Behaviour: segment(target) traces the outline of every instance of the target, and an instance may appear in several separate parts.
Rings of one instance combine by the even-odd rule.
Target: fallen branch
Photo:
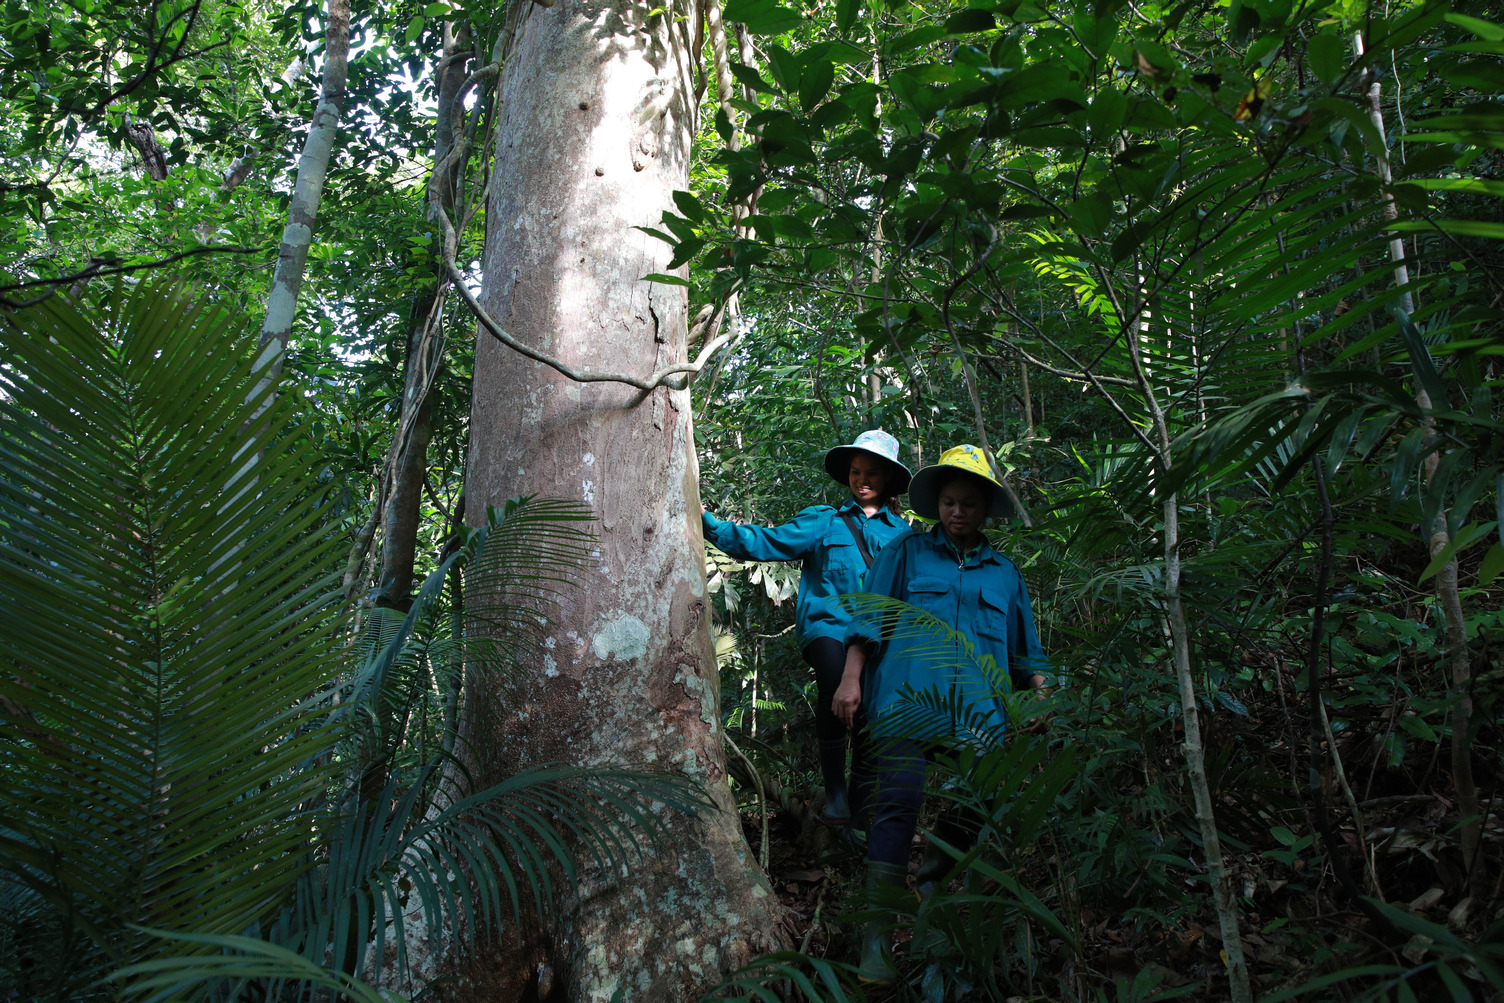
[[[822,878],[811,923],[807,930],[799,948],[801,954],[807,953],[814,934],[819,926],[826,893],[830,885],[828,875]]]

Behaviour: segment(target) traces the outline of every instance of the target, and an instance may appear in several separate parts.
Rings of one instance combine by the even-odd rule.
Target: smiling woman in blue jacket
[[[841,595],[862,591],[862,577],[884,546],[909,528],[897,510],[896,498],[907,489],[911,474],[898,459],[898,442],[880,429],[862,432],[852,443],[831,448],[825,456],[825,468],[832,478],[851,489],[852,497],[838,508],[821,505],[803,509],[790,521],[774,528],[737,524],[703,512],[704,535],[708,541],[735,560],[799,560],[803,564],[796,606],[796,635],[804,658],[814,671],[817,694],[815,727],[826,800],[822,821],[839,826],[848,823],[852,812],[846,779],[847,725],[832,712],[832,699],[844,673],[846,636],[852,620],[836,599]]]
[[[939,523],[929,531],[914,530],[887,546],[866,577],[866,592],[916,606],[966,638],[975,658],[926,629],[911,629],[913,618],[892,610],[854,619],[848,635],[847,663],[833,702],[834,713],[848,723],[864,712],[872,735],[870,760],[878,783],[867,853],[869,887],[902,884],[922,802],[927,757],[940,737],[937,727],[963,742],[988,741],[1001,733],[1008,719],[1001,689],[1034,689],[1043,686],[1048,665],[1036,633],[1028,591],[1015,563],[992,549],[981,529],[989,516],[1010,516],[1011,507],[982,450],[966,444],[946,451],[937,462],[914,475],[909,494],[914,512]],[[887,982],[893,975],[886,925],[877,920],[864,934],[859,974],[867,981]],[[913,695],[929,691],[946,699],[955,716],[900,714],[902,708],[914,709]],[[988,655],[998,671],[983,670]],[[916,722],[924,723],[926,733],[913,733]]]

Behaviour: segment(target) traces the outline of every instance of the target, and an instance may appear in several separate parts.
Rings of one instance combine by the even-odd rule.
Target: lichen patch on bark
[[[596,658],[604,660],[612,657],[628,660],[640,659],[647,652],[650,635],[647,626],[638,618],[629,614],[624,614],[610,622],[593,637],[592,650]]]

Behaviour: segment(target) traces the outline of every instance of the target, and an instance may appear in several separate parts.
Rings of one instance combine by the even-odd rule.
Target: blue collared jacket
[[[938,525],[928,531],[914,530],[889,544],[866,575],[866,592],[904,601],[928,613],[964,636],[974,648],[970,657],[958,645],[938,639],[935,631],[894,613],[854,616],[846,643],[877,643],[876,652],[869,656],[863,676],[863,708],[877,733],[893,733],[892,719],[885,729],[882,721],[896,710],[905,691],[930,691],[960,711],[967,733],[990,733],[1005,727],[1008,711],[997,690],[1028,689],[1031,676],[1051,671],[1037,636],[1027,587],[1015,564],[984,542],[961,559]],[[928,716],[930,734],[903,736],[924,739],[943,729],[941,713]],[[989,656],[997,668],[989,673],[984,656]]]
[[[803,561],[796,606],[796,632],[801,649],[817,638],[827,637],[844,642],[852,617],[834,598],[861,591],[866,565],[850,529],[840,513],[853,513],[875,560],[886,543],[909,530],[903,519],[884,508],[869,519],[853,497],[838,509],[827,506],[813,506],[800,511],[792,520],[774,528],[744,525],[719,518],[708,512],[703,515],[704,538],[733,559],[764,561]]]

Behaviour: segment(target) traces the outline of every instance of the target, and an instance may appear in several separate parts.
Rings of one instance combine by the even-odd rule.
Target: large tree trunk
[[[541,946],[570,1000],[683,1000],[775,943],[777,905],[750,857],[725,779],[717,673],[709,636],[690,403],[687,391],[640,391],[614,383],[577,384],[482,335],[477,349],[467,494],[473,524],[508,497],[527,494],[582,499],[598,513],[599,548],[581,586],[565,595],[546,647],[504,691],[479,682],[467,697],[465,730],[472,767],[483,784],[537,762],[630,763],[683,772],[703,783],[721,810],[675,821],[665,841],[626,876],[590,874],[579,894],[560,906]],[[551,9],[532,4],[522,18],[506,65],[481,298],[493,318],[520,340],[582,370],[647,374],[685,357],[687,298],[683,288],[642,282],[641,275],[667,270],[668,247],[632,227],[656,224],[676,188],[685,188],[694,122],[690,29],[698,15],[681,0],[649,19],[647,5],[595,0],[561,0]],[[494,999],[515,998],[517,951],[474,974]]]

